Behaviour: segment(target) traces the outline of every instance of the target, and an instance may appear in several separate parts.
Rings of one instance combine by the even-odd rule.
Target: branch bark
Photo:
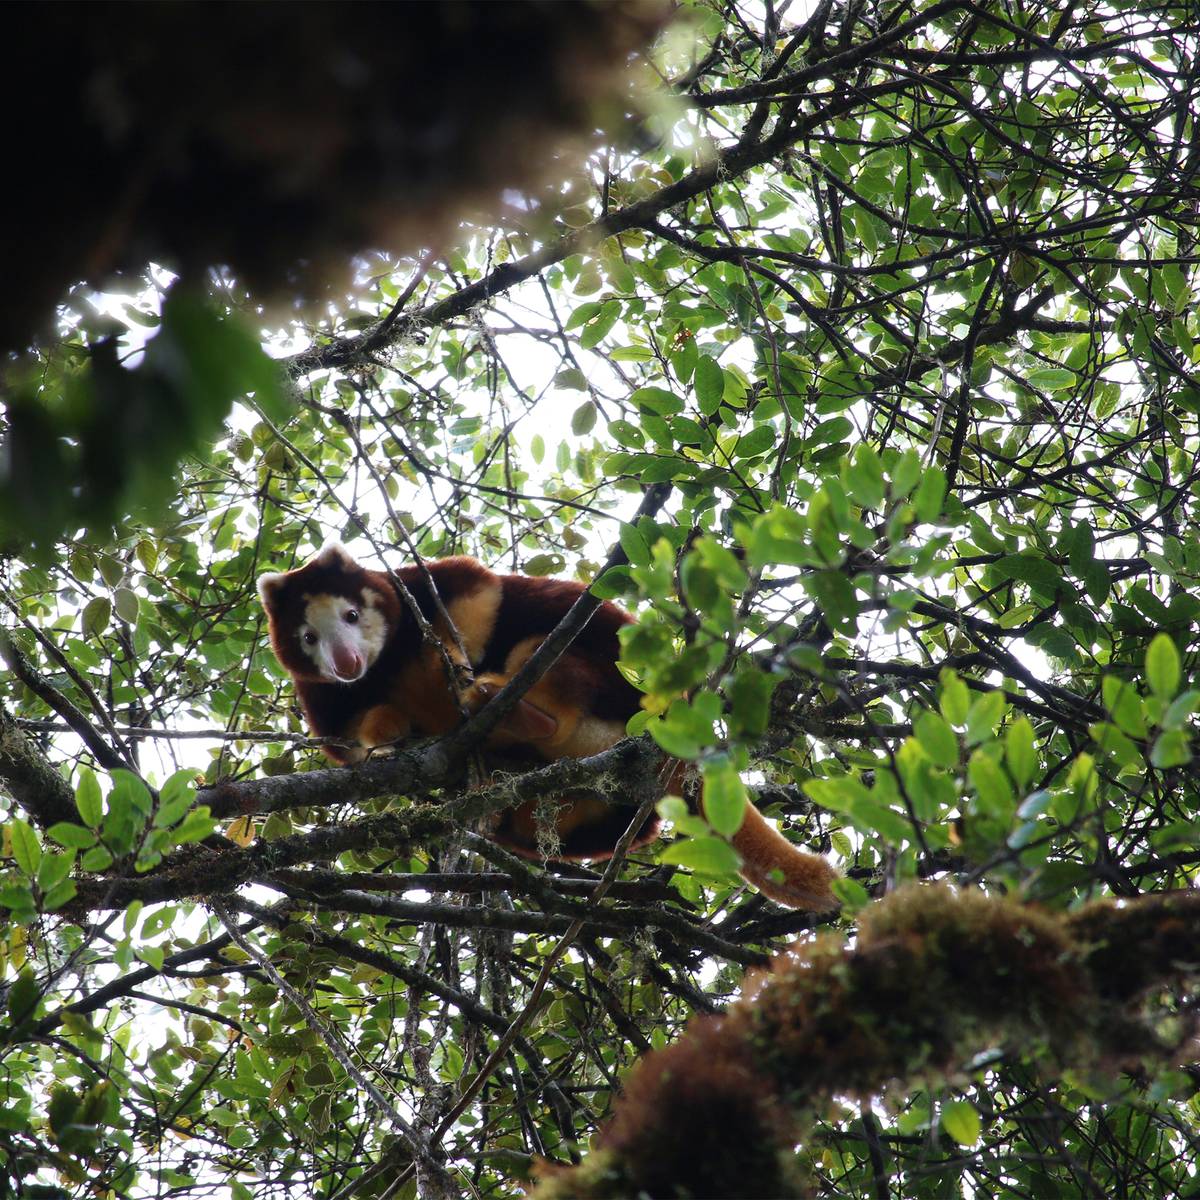
[[[67,781],[50,764],[44,755],[21,730],[14,719],[4,707],[0,705],[0,778],[6,789],[36,825],[44,828],[61,821],[74,821],[78,819],[73,793]]]

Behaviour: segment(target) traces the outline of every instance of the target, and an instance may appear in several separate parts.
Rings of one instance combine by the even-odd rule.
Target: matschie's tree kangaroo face
[[[335,684],[352,684],[362,679],[378,659],[391,634],[383,596],[368,582],[366,573],[340,542],[330,541],[305,565],[290,572],[264,574],[258,578],[258,592],[270,617],[273,647],[280,661],[296,679]]]

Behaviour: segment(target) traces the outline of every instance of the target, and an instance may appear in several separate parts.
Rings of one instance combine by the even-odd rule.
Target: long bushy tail
[[[824,858],[799,849],[784,837],[749,801],[741,827],[730,839],[742,858],[741,876],[749,883],[765,895],[783,905],[801,910],[820,912],[836,908],[840,904],[830,889],[838,874]],[[690,795],[694,804],[696,791],[703,789],[697,780],[688,781],[688,764],[678,763],[666,787],[679,795]]]
[[[741,876],[769,898],[792,908],[814,911],[826,911],[837,907],[838,903],[830,888],[837,874],[825,859],[797,848],[772,826],[753,805],[748,802],[742,826],[730,839],[742,858]]]

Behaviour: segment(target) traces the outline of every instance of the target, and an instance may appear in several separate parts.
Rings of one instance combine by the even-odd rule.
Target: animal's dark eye
[[[347,623],[352,624],[358,623],[360,616],[358,610],[350,609],[345,614],[344,619]]]
[[[306,631],[302,636],[305,644],[311,646],[316,644],[318,640],[317,635],[310,631]]]

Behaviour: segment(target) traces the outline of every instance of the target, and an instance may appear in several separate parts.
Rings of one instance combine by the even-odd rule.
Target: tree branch
[[[61,821],[76,821],[78,817],[72,790],[64,777],[52,767],[45,757],[21,730],[12,716],[0,704],[0,779],[13,798],[38,826],[45,828]]]

